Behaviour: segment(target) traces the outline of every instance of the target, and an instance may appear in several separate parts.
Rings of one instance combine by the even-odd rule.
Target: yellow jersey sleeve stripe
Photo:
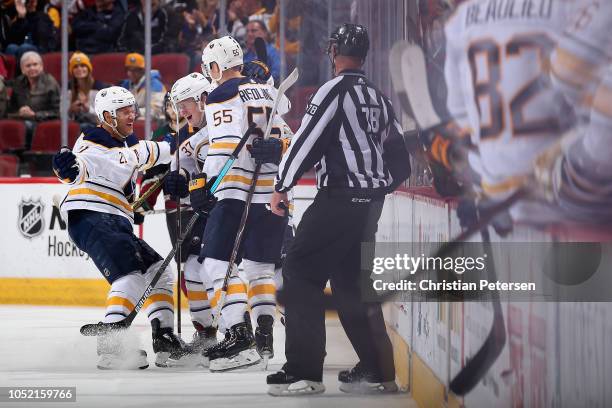
[[[211,150],[220,149],[231,149],[231,150],[235,149],[238,144],[239,143],[223,142],[215,142],[211,144],[209,149]]]
[[[481,186],[486,194],[492,195],[493,194],[505,193],[518,188],[522,186],[527,181],[528,177],[526,176],[515,176],[517,177],[512,177],[500,183],[494,184],[490,184],[485,182],[481,182]]]

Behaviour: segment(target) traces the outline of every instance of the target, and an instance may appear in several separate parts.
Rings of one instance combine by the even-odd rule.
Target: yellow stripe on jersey
[[[201,301],[208,300],[207,292],[203,291],[192,291],[188,290],[187,292],[187,296],[190,301]]]
[[[253,287],[249,289],[248,294],[249,298],[254,296],[267,294],[268,295],[275,295],[276,291],[276,289],[275,285],[271,284],[261,284],[263,285],[258,285]]]
[[[238,144],[239,143],[223,142],[215,142],[211,144],[209,149],[211,150],[220,149],[227,149],[234,150]]]
[[[124,208],[128,213],[132,213],[132,209],[130,205],[125,201],[121,200],[115,196],[105,193],[100,192],[89,188],[80,188],[78,189],[74,189],[69,191],[68,195],[71,196],[82,194],[90,195],[94,195],[107,201],[120,206]]]
[[[569,52],[569,51],[558,48],[557,49],[553,58],[551,69],[554,75],[563,81],[571,84],[574,86],[582,86],[587,83],[594,81],[596,78],[596,66],[592,65]]]
[[[134,309],[134,306],[130,300],[118,296],[114,296],[109,298],[108,298],[106,302],[106,306],[122,306],[126,308],[130,311]]]
[[[594,97],[592,103],[593,108],[605,116],[612,117],[612,89],[605,84],[601,84],[598,88]]]
[[[247,185],[251,185],[252,178],[243,176],[235,175],[226,175],[222,180],[221,184],[230,182],[234,182],[241,183]],[[270,187],[274,185],[274,179],[258,179],[256,185],[259,186]]]
[[[158,302],[166,302],[171,304],[172,305],[174,304],[174,300],[172,296],[166,294],[158,293],[150,296],[149,297],[145,302],[143,306],[145,308],[149,307],[152,304]]]
[[[487,183],[483,181],[481,182],[481,186],[486,194],[491,195],[503,193],[516,189],[524,185],[528,178],[527,176],[517,176],[515,177],[511,177],[500,183],[492,184]]]

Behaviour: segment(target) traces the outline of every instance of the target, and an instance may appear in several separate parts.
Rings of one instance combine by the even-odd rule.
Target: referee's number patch
[[[306,108],[306,114],[308,114],[312,116],[314,116],[318,108],[318,105],[311,103],[309,103]]]

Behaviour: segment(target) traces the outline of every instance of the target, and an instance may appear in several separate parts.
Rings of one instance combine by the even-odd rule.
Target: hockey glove
[[[272,137],[265,139],[259,137],[253,140],[252,146],[248,149],[250,152],[252,157],[257,164],[273,163],[278,165],[280,163],[283,151],[283,142],[279,139]]]
[[[166,142],[170,145],[170,150],[171,154],[174,154],[176,150],[177,146],[177,139],[178,137],[170,133],[167,133],[164,137],[163,141]]]
[[[216,179],[214,176],[207,184],[206,174],[200,173],[193,177],[193,178],[189,183],[189,189],[191,204],[192,208],[196,211],[205,213],[209,213],[217,202],[217,198],[210,192],[210,188]]]
[[[271,76],[271,72],[269,68],[266,64],[262,62],[257,60],[250,61],[251,62],[244,64],[242,74],[247,77],[260,80],[266,82]]]
[[[188,173],[184,168],[179,170],[170,172],[164,179],[164,192],[172,197],[173,200],[178,201],[177,197],[184,198],[189,195],[189,188],[188,183],[190,178]]]
[[[65,183],[71,183],[75,181],[79,173],[78,164],[77,166],[76,157],[71,150],[64,146],[58,153],[53,156],[52,160],[52,164],[53,170],[57,177],[61,179]]]

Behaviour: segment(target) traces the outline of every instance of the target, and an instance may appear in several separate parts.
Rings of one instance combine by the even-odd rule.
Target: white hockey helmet
[[[116,119],[116,113],[118,109],[129,106],[136,105],[135,97],[132,93],[123,87],[115,86],[110,86],[112,87],[104,88],[97,92],[94,103],[96,115],[101,123],[106,123],[103,113],[107,111],[111,114],[112,120]]]
[[[193,98],[197,104],[201,101],[201,95],[204,93],[210,93],[215,88],[201,73],[192,73],[177,80],[172,87],[170,94],[172,103],[176,104],[186,99]]]
[[[233,67],[239,66],[243,64],[243,52],[239,43],[232,36],[226,36],[212,41],[204,48],[202,55],[202,73],[216,81],[221,78],[213,78],[210,69],[213,62],[217,64],[221,72],[225,71]]]

